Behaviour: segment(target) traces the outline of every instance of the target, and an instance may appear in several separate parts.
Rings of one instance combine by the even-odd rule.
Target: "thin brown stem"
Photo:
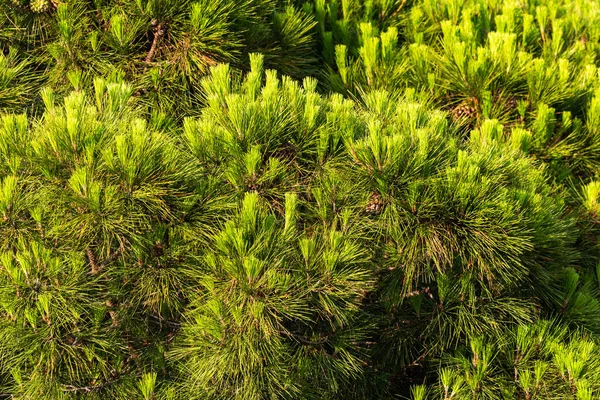
[[[87,247],[85,251],[89,262],[91,266],[91,272],[92,274],[96,274],[98,273],[100,269],[97,263],[97,260],[95,255],[93,251],[90,247]]]
[[[91,247],[87,247],[85,251],[89,262],[91,267],[91,274],[96,274],[100,272],[104,267],[115,259],[118,255],[122,253],[122,248],[116,251],[109,255],[106,259],[101,262],[98,262],[97,258],[93,251]]]
[[[155,26],[153,30],[154,34],[153,42],[150,49],[145,59],[145,63],[150,63],[154,60],[158,47],[161,38],[165,33],[165,29],[162,23],[156,23],[156,21],[152,21]]]

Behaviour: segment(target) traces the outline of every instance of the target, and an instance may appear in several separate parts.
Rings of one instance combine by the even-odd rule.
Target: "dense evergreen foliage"
[[[598,399],[600,393],[600,2],[585,0],[0,0],[0,398],[23,399],[444,399]]]

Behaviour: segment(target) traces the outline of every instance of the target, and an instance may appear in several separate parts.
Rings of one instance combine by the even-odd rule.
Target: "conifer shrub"
[[[297,78],[314,74],[317,64],[312,48],[312,30],[314,23],[311,15],[303,12],[284,1],[270,0],[251,1],[213,0],[194,1],[186,0],[140,0],[125,2],[105,1],[1,0],[0,10],[6,18],[1,22],[0,47],[4,50],[12,48],[37,60],[36,77],[63,94],[69,93],[64,88],[89,86],[98,74],[107,78],[114,76],[126,77],[149,108],[177,114],[196,105],[202,95],[198,90],[199,80],[211,67],[221,62],[228,62],[240,68],[246,68],[249,52],[258,51],[264,54],[266,65]]]
[[[168,1],[0,0],[0,136],[0,397],[19,399],[471,399],[592,399],[600,397],[600,245],[600,86],[598,65],[600,8],[591,0],[505,2],[460,0]]]

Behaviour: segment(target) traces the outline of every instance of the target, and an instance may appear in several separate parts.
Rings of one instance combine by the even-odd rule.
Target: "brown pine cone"
[[[383,200],[380,194],[375,192],[371,195],[369,202],[365,208],[365,212],[371,214],[376,214],[380,212],[383,207]]]
[[[476,117],[476,111],[475,107],[471,103],[467,101],[463,101],[458,105],[451,110],[454,122],[460,119],[465,118],[471,119]]]

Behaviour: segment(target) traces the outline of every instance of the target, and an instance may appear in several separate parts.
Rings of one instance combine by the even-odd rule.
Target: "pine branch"
[[[329,338],[335,334],[335,332],[332,333],[323,337],[318,340],[314,340],[305,336],[286,331],[281,330],[279,333],[292,338],[300,343],[308,345],[317,346],[324,344],[328,342]]]
[[[99,390],[115,383],[122,379],[123,377],[128,375],[128,373],[122,373],[114,379],[110,380],[101,383],[95,384],[97,383],[92,382],[92,384],[87,386],[63,385],[63,391],[68,392],[80,392],[91,393]],[[134,372],[133,376],[137,378],[141,377],[143,375],[139,372]]]
[[[111,253],[106,259],[99,263],[96,256],[91,248],[92,247],[87,247],[85,251],[89,262],[91,266],[91,274],[95,275],[101,271],[104,267],[114,260],[123,252],[122,248]]]
[[[401,4],[398,7],[390,16],[389,18],[392,19],[398,16],[403,9],[406,4],[407,0],[402,0]]]
[[[96,257],[94,253],[90,247],[87,247],[85,251],[89,262],[91,266],[91,274],[95,275],[96,274],[98,273],[100,269],[97,263],[97,261]]]
[[[151,47],[145,59],[145,63],[149,64],[154,60],[158,47],[160,39],[165,35],[166,29],[162,23],[158,23],[157,19],[152,21],[154,37],[152,42]]]

